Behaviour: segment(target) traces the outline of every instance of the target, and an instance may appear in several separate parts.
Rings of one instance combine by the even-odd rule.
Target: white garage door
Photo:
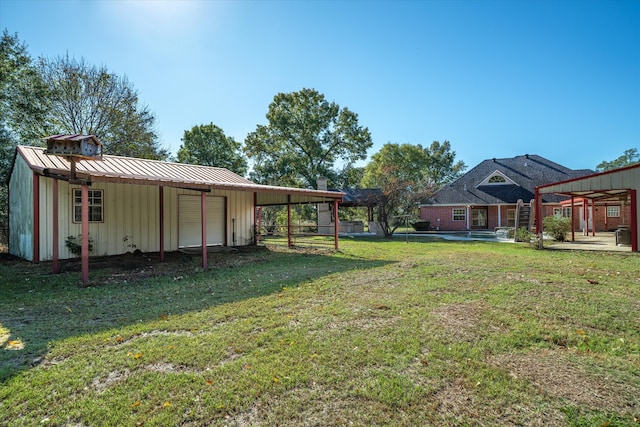
[[[201,196],[179,195],[179,248],[201,246]],[[207,245],[225,245],[225,197],[218,197],[208,196],[206,199],[207,231]]]

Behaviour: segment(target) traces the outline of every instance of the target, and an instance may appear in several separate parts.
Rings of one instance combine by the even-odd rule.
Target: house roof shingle
[[[423,202],[421,206],[444,205],[483,205],[514,204],[520,199],[527,202],[533,199],[535,187],[555,182],[591,175],[595,172],[587,169],[581,170],[572,170],[542,157],[537,155],[521,155],[513,158],[495,159],[484,160],[461,177],[452,183],[440,189],[432,196]],[[514,183],[496,184],[487,184],[482,182],[498,171]],[[544,197],[543,202],[556,203],[565,198],[561,196],[549,194]]]

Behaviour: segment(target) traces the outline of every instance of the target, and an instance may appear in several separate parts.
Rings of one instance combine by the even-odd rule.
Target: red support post
[[[637,190],[631,188],[630,192],[631,204],[631,248],[632,252],[638,252],[638,209]]]
[[[207,269],[207,229],[206,225],[207,221],[206,206],[206,193],[203,191],[201,194],[201,228],[202,232],[201,236],[202,244],[202,269],[205,270]]]
[[[537,188],[536,187],[534,191],[535,209],[535,214],[536,232],[539,238],[539,242],[538,244],[540,249],[544,248],[543,247],[543,221],[542,214],[543,216],[542,203],[542,198]]]
[[[257,224],[258,224],[257,219],[257,192],[253,192],[253,218],[254,244],[258,245],[257,244],[258,242],[258,238],[259,230]]]
[[[89,231],[88,189],[87,185],[83,183],[81,190],[82,202],[81,211],[82,221],[81,252],[82,274],[82,282],[85,286],[88,282],[89,278],[88,279],[89,265],[88,261],[89,255]]]
[[[575,198],[572,194],[571,199],[571,228],[572,238],[572,242],[575,242],[575,229],[574,212],[575,204],[574,206]]]
[[[33,249],[33,263],[39,263],[40,259],[40,197],[39,199],[40,191],[40,184],[39,175],[34,173],[33,176]]]
[[[160,258],[160,262],[165,262],[164,245],[164,187],[159,185],[159,237],[160,241],[159,244]]]
[[[335,250],[338,250],[339,233],[339,229],[338,208],[338,201],[334,200],[333,206],[334,210],[334,246]]]
[[[591,200],[591,211],[592,225],[591,230],[592,228],[592,237],[595,237],[595,225],[596,221],[595,206],[595,202],[592,198]]]
[[[58,219],[59,199],[58,179],[53,179],[53,197],[52,206],[53,210],[52,215],[52,243],[53,257],[52,268],[53,274],[57,274],[59,271],[58,260],[59,262],[59,223]]]
[[[292,242],[291,229],[291,197],[289,194],[287,197],[287,226],[288,244],[289,249],[293,246]]]

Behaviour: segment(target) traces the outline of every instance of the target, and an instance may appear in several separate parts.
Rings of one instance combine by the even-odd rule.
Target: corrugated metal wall
[[[16,156],[16,158],[9,184],[9,209],[10,213],[9,224],[9,250],[11,254],[29,260],[33,260],[33,173],[21,156]]]
[[[89,190],[103,190],[104,211],[102,223],[90,223],[89,232],[93,247],[92,256],[113,255],[139,250],[143,252],[156,252],[160,251],[159,236],[159,190],[158,186],[131,184],[107,183],[94,183]],[[227,245],[233,244],[232,240],[233,227],[235,218],[236,246],[248,245],[252,243],[253,217],[253,192],[214,191],[207,197],[226,197],[226,225]],[[73,202],[73,190],[80,187],[59,180],[59,255],[61,259],[73,257],[65,243],[68,236],[81,236],[81,224],[72,222]],[[41,227],[40,260],[50,260],[53,256],[52,241],[53,231],[52,216],[53,194],[53,179],[40,177],[40,209]],[[164,201],[165,251],[178,251],[179,194],[188,194],[200,196],[200,192],[168,187],[164,187]],[[19,256],[30,259],[31,244],[28,238],[29,246]],[[25,228],[25,233],[29,233],[33,226],[29,223]],[[30,209],[31,202],[28,207],[20,208],[28,214]],[[27,200],[26,193],[20,199]]]

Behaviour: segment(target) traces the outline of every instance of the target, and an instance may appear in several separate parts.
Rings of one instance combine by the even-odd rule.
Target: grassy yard
[[[640,417],[640,258],[634,254],[550,251],[503,243],[405,241],[400,235],[395,241],[343,239],[339,253],[326,250],[291,250],[275,247],[212,256],[209,271],[199,272],[199,259],[179,255],[160,267],[144,256],[139,263],[93,262],[92,287],[78,288],[79,272],[49,275],[49,266],[7,260],[0,263],[0,425],[249,426],[495,425],[594,426],[638,425]]]

